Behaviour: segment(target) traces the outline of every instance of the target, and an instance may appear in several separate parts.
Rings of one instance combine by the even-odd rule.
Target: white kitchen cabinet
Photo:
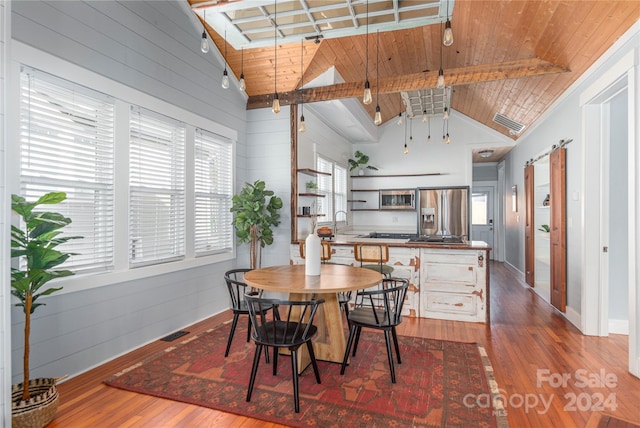
[[[465,249],[435,249],[425,248],[420,251],[421,260],[420,277],[421,281],[420,296],[420,317],[465,321],[484,322],[488,321],[487,263],[488,259],[486,250]]]

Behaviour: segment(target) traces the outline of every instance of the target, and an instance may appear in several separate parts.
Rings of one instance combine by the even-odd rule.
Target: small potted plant
[[[350,167],[350,172],[359,167],[358,175],[364,175],[364,169],[377,170],[379,169],[376,166],[368,165],[369,160],[369,156],[357,150],[354,154],[354,159],[348,159]]]
[[[52,279],[74,275],[70,270],[54,270],[55,267],[65,262],[73,253],[59,251],[56,247],[72,239],[82,238],[78,236],[61,237],[61,229],[71,223],[71,219],[55,212],[33,210],[41,204],[58,204],[66,199],[66,194],[62,192],[52,192],[44,195],[34,202],[29,202],[19,195],[12,195],[12,211],[21,217],[21,226],[11,225],[11,257],[20,259],[24,258],[24,262],[11,267],[11,292],[19,301],[16,306],[22,307],[25,315],[23,369],[23,383],[12,386],[12,427],[43,427],[52,420],[58,407],[58,394],[55,385],[57,379],[50,378],[30,379],[29,366],[31,315],[37,308],[45,305],[38,298],[54,293],[62,288],[41,288]]]
[[[233,196],[231,210],[235,215],[233,222],[239,242],[250,244],[250,269],[261,267],[262,248],[273,243],[273,232],[270,227],[280,224],[280,216],[279,211],[283,205],[281,198],[274,196],[274,192],[266,189],[265,181],[257,180],[252,184],[247,182],[240,193]]]
[[[312,192],[319,187],[315,181],[309,181],[305,183],[305,186],[308,192]]]

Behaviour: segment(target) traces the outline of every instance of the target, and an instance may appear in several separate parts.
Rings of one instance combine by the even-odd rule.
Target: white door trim
[[[629,235],[628,252],[629,306],[629,371],[640,378],[640,352],[638,348],[640,343],[638,323],[638,300],[640,272],[640,206],[640,152],[636,148],[640,142],[638,123],[639,74],[635,62],[635,51],[631,51],[610,68],[595,82],[580,95],[580,104],[582,111],[584,144],[583,155],[583,200],[581,210],[583,218],[582,282],[581,325],[584,334],[593,335],[608,335],[607,308],[608,289],[605,281],[601,280],[607,272],[606,257],[602,257],[603,237],[606,241],[608,222],[608,210],[600,211],[601,202],[609,203],[602,182],[608,182],[608,169],[601,155],[608,153],[608,137],[605,137],[607,125],[603,121],[606,111],[603,106],[611,96],[626,88],[628,92],[628,124],[629,128],[627,145],[628,155],[628,231]]]

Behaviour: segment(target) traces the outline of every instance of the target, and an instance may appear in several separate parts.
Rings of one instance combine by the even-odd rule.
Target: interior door
[[[524,170],[525,212],[525,282],[533,288],[535,284],[535,263],[534,220],[534,165],[527,165]]]
[[[477,186],[473,188],[471,201],[472,227],[472,239],[486,242],[492,249],[494,246],[494,235],[495,231],[494,222],[494,187]],[[494,259],[494,252],[490,251],[490,258]]]
[[[550,262],[550,274],[551,304],[564,313],[566,309],[566,213],[566,149],[562,148],[552,152],[549,156],[550,166],[550,235],[551,245]]]

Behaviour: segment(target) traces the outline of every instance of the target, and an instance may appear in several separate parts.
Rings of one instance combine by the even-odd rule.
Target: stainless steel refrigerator
[[[453,187],[451,188],[420,188],[418,198],[419,207],[418,214],[418,233],[422,236],[452,236],[468,238],[469,234],[469,187]]]

